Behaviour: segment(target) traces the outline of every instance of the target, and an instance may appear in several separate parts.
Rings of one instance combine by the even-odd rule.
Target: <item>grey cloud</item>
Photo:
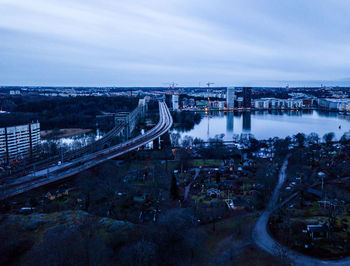
[[[226,0],[216,1],[202,0],[152,1],[72,0],[0,0],[0,84],[9,85],[25,84],[32,85],[81,85],[158,86],[170,80],[175,80],[182,85],[197,85],[199,81],[212,80],[218,85],[258,85],[296,83],[314,84],[320,81],[338,81],[343,84],[347,79],[350,68],[350,37],[348,33],[350,4],[346,1],[288,0],[284,1],[270,0]]]

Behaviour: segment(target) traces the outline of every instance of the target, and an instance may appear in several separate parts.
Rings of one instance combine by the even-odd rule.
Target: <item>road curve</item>
[[[343,259],[335,260],[324,260],[304,255],[280,244],[268,233],[267,228],[268,221],[271,214],[275,208],[277,203],[281,187],[285,181],[286,177],[286,170],[288,163],[288,156],[284,162],[280,170],[278,183],[275,188],[273,192],[272,196],[267,207],[263,213],[259,218],[256,223],[253,233],[252,237],[255,242],[260,248],[273,255],[276,255],[276,247],[279,246],[283,247],[286,251],[287,255],[291,261],[293,261],[295,265],[305,265],[309,266],[314,265],[334,265],[338,266],[343,265],[350,265],[350,256]]]
[[[65,163],[59,166],[55,166],[35,172],[36,173],[19,178],[14,182],[5,186],[0,187],[0,200],[8,198],[39,187],[74,175],[80,172],[88,169],[106,161],[122,155],[143,146],[164,134],[170,129],[173,123],[173,119],[167,106],[164,102],[159,102],[159,111],[160,119],[156,126],[151,129],[144,134],[117,145],[111,147],[91,154],[84,155],[73,161]]]

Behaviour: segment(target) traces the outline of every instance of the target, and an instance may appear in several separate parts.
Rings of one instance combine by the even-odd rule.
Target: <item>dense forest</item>
[[[54,97],[35,96],[21,97],[14,97],[6,96],[0,99],[0,108],[11,113],[0,115],[0,127],[5,127],[29,123],[32,121],[39,121],[43,130],[59,128],[95,128],[97,121],[96,116],[107,112],[125,112],[133,110],[137,106],[138,98],[122,97]]]

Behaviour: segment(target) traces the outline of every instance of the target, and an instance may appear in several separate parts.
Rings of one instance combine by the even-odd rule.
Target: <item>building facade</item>
[[[8,163],[12,160],[16,159],[20,159],[34,155],[38,151],[38,147],[40,143],[40,124],[41,123],[37,122],[26,125],[24,125],[2,128],[0,128],[0,161],[3,163]]]
[[[259,100],[255,100],[254,103],[254,107],[257,109],[268,109],[270,104],[270,101],[266,99],[257,99]]]
[[[341,99],[325,98],[321,98],[318,100],[318,104],[320,108],[329,110],[333,111],[350,112],[350,100],[348,99]]]
[[[254,100],[254,105],[255,109],[298,109],[302,108],[303,104],[303,100],[301,99],[285,99],[267,98],[260,98],[262,99],[258,99]]]
[[[243,99],[243,108],[250,108],[251,106],[251,101],[252,89],[249,87],[244,87],[242,91]]]
[[[173,110],[178,110],[179,108],[179,95],[177,94],[173,94],[172,97],[172,104]]]
[[[233,87],[227,87],[226,100],[226,104],[227,108],[234,108],[234,103],[236,98],[235,95],[235,88]]]

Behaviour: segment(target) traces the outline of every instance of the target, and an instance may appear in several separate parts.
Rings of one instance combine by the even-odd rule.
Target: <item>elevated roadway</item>
[[[17,179],[13,182],[0,187],[0,200],[8,198],[53,182],[61,180],[77,174],[88,169],[104,162],[122,155],[141,147],[165,134],[171,127],[173,123],[173,119],[167,106],[164,102],[159,102],[159,111],[160,119],[156,126],[139,136],[122,143],[102,150],[94,153],[84,155],[72,161],[59,165],[46,168],[32,173],[26,176]]]
[[[18,178],[26,175],[32,172],[32,169],[37,170],[45,170],[54,164],[56,164],[61,161],[68,162],[87,154],[99,151],[105,148],[110,146],[111,141],[118,136],[122,136],[127,139],[135,127],[139,118],[143,116],[147,108],[144,99],[140,99],[137,107],[130,113],[123,113],[122,119],[117,122],[117,124],[115,120],[115,126],[101,138],[79,149],[75,150],[62,154],[51,157],[44,160],[38,161],[33,161],[29,164],[22,168],[16,169],[8,174],[9,173],[4,174],[0,173],[1,178],[2,178],[1,182],[2,184],[10,182]]]

